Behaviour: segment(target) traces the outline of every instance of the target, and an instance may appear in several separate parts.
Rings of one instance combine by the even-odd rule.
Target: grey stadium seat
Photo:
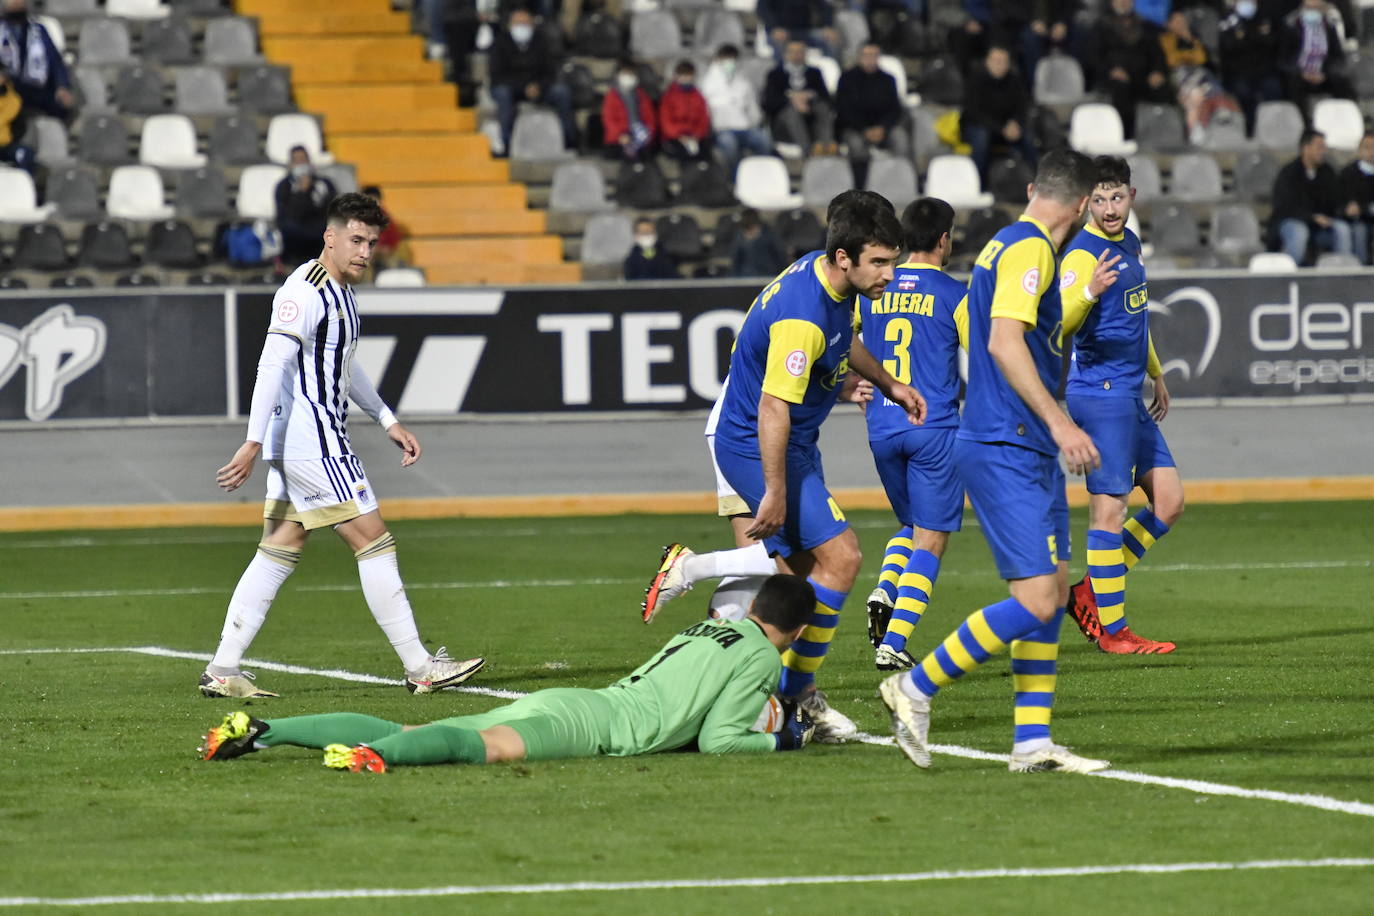
[[[629,51],[635,58],[643,60],[660,60],[678,56],[683,52],[681,34],[677,19],[672,13],[664,10],[646,10],[633,13],[630,23]]]
[[[168,65],[193,63],[196,59],[191,32],[187,24],[181,19],[173,17],[162,19],[149,20],[144,26],[142,32],[142,56],[147,62]]]
[[[704,247],[700,228],[695,218],[688,214],[672,213],[659,218],[656,223],[656,227],[659,243],[663,250],[679,262],[700,259],[704,254]]]
[[[871,34],[867,18],[863,12],[853,9],[837,9],[833,15],[834,27],[840,34],[842,47],[839,56],[841,62],[856,60],[860,49],[870,39]]]
[[[96,0],[45,0],[42,12],[55,17],[73,17],[95,15],[100,12]]]
[[[1256,111],[1254,136],[1257,142],[1266,149],[1282,150],[1286,153],[1296,149],[1304,126],[1304,122],[1301,111],[1295,103],[1287,100],[1261,102]]]
[[[103,217],[104,211],[100,201],[98,177],[89,169],[79,165],[52,171],[47,179],[45,201],[56,205],[58,215],[63,219],[80,220],[95,220]]]
[[[612,205],[606,200],[605,182],[599,167],[589,162],[575,161],[559,165],[554,173],[548,208],[556,211],[591,212],[610,209]]]
[[[1249,149],[1252,145],[1246,134],[1244,118],[1240,112],[1222,109],[1214,113],[1205,129],[1205,138],[1202,145],[1206,148],[1224,151],[1233,151]]]
[[[867,179],[867,190],[879,193],[893,204],[898,213],[918,196],[917,181],[915,170],[911,162],[907,159],[889,156],[875,159],[871,163]]]
[[[207,167],[180,173],[175,198],[175,208],[178,214],[191,219],[226,219],[231,213],[228,190],[223,174],[217,168]]]
[[[83,118],[78,131],[79,158],[84,161],[106,165],[116,165],[131,162],[133,158],[130,149],[129,135],[122,121],[116,116],[96,115]]]
[[[88,224],[82,232],[77,253],[77,264],[104,270],[119,270],[134,266],[136,261],[127,231],[120,223],[102,219],[99,223]]]
[[[1226,255],[1246,257],[1263,249],[1260,224],[1252,207],[1244,204],[1231,204],[1218,207],[1212,213],[1209,241],[1211,249]]]
[[[102,65],[125,64],[131,59],[131,42],[127,27],[121,19],[91,18],[82,22],[79,34],[77,59],[84,65]]]
[[[44,271],[62,270],[68,266],[69,260],[66,250],[66,241],[60,228],[56,225],[40,223],[21,226],[11,261],[14,268]]]
[[[258,66],[240,72],[237,81],[237,97],[240,106],[247,110],[266,113],[276,113],[294,110],[288,71],[282,67]]]
[[[518,161],[543,161],[570,159],[573,154],[565,149],[561,124],[557,116],[550,110],[539,108],[524,108],[517,117],[511,138],[510,159]]]
[[[854,175],[849,160],[839,156],[809,157],[804,164],[801,179],[801,191],[804,205],[824,207],[828,205],[831,199],[838,194],[854,187]]]
[[[1237,158],[1233,173],[1233,194],[1237,199],[1245,201],[1261,201],[1268,200],[1272,194],[1273,185],[1281,165],[1272,153],[1261,150],[1257,150],[1242,154]]]
[[[1173,205],[1155,207],[1148,240],[1153,243],[1155,250],[1167,254],[1196,254],[1201,244],[1197,224],[1190,209]]]
[[[36,157],[38,162],[48,166],[63,165],[71,161],[69,146],[69,138],[66,126],[63,122],[55,118],[44,116],[38,116],[31,119],[29,125],[30,142],[36,149]]]
[[[1177,106],[1161,104],[1141,104],[1136,107],[1136,140],[1140,148],[1146,150],[1160,151],[1182,149],[1187,146],[1182,113]]]
[[[265,157],[262,151],[261,138],[254,120],[236,115],[231,115],[217,119],[211,129],[207,150],[212,159],[235,165],[250,164],[263,161]]]
[[[238,17],[227,17],[211,20],[207,25],[204,40],[204,59],[207,63],[232,65],[261,62],[261,58],[258,53],[256,29],[251,21]]]
[[[356,192],[359,188],[354,164],[335,162],[317,169],[320,175],[330,180],[338,194]]]
[[[1215,159],[1206,154],[1184,154],[1176,157],[1173,162],[1169,192],[1169,197],[1194,201],[1207,201],[1220,199],[1222,195],[1222,178],[1220,169]]]
[[[581,260],[584,264],[600,265],[621,265],[633,246],[633,228],[629,218],[617,212],[596,214],[587,221],[582,241]]]
[[[1144,155],[1134,155],[1126,158],[1131,172],[1131,184],[1137,191],[1137,200],[1141,202],[1153,202],[1163,196],[1161,176],[1156,162],[1152,157]]]
[[[109,88],[103,72],[99,68],[78,66],[72,70],[72,83],[77,102],[78,110],[85,113],[113,110],[109,98]]]
[[[738,13],[730,10],[718,9],[706,9],[696,17],[693,33],[693,51],[695,55],[711,57],[719,47],[728,44],[743,48],[746,44],[744,27]]]
[[[1318,255],[1315,266],[1319,268],[1334,269],[1358,269],[1362,267],[1357,257],[1353,254],[1341,252],[1324,252]]]
[[[144,258],[148,263],[170,268],[195,268],[201,266],[203,260],[197,248],[195,237],[190,227],[184,222],[174,219],[155,222],[149,226],[144,251]]]
[[[140,114],[154,114],[166,111],[166,84],[159,69],[140,66],[134,66],[122,70],[114,86],[113,99],[115,106],[122,112]]]
[[[228,100],[228,92],[223,72],[220,68],[195,66],[177,69],[175,81],[175,110],[187,115],[220,114],[232,110]]]
[[[1036,66],[1033,91],[1035,102],[1044,105],[1071,105],[1083,100],[1085,93],[1085,77],[1081,66],[1073,56],[1055,53],[1043,57]]]

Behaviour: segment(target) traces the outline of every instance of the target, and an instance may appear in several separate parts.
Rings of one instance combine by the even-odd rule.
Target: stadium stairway
[[[238,13],[258,18],[263,53],[274,63],[290,66],[298,107],[321,117],[327,147],[337,159],[354,163],[360,185],[380,185],[387,210],[409,231],[412,258],[431,284],[480,284],[569,283],[581,280],[581,265],[564,262],[561,237],[547,232],[545,212],[527,210],[527,188],[510,180],[508,163],[492,158],[487,138],[477,132],[473,110],[457,108],[456,87],[444,81],[441,63],[425,60],[422,38],[411,33],[408,15],[392,10],[387,0],[236,0]]]

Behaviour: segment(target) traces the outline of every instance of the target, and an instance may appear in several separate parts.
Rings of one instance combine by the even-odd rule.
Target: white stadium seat
[[[9,166],[0,166],[0,222],[21,223],[35,223],[42,222],[50,216],[55,208],[51,203],[38,207],[36,189],[32,178],[27,171]]]
[[[333,164],[334,157],[324,151],[322,135],[317,120],[309,114],[289,113],[275,115],[269,123],[265,143],[265,151],[269,160],[281,164],[288,164],[290,157],[290,150],[297,145],[305,147],[313,164],[319,166]]]
[[[955,154],[943,154],[932,157],[927,170],[925,183],[926,193],[945,200],[954,208],[991,206],[994,200],[993,195],[982,190],[977,168],[971,157]]]
[[[240,177],[237,199],[237,207],[240,217],[247,219],[259,219],[276,220],[275,190],[278,183],[287,176],[287,171],[283,166],[272,164],[260,164],[245,167]]]
[[[1249,261],[1248,268],[1251,273],[1264,274],[1280,274],[1297,272],[1298,266],[1288,254],[1281,252],[1263,252],[1252,255]]]
[[[1330,148],[1335,150],[1346,151],[1356,151],[1364,131],[1364,121],[1362,113],[1357,103],[1349,99],[1327,98],[1318,101],[1314,106],[1312,119],[1314,128],[1323,133]]]
[[[1070,126],[1070,145],[1076,150],[1089,154],[1131,155],[1137,151],[1137,143],[1124,139],[1124,129],[1119,114],[1113,106],[1103,103],[1082,103],[1073,108]]]
[[[127,165],[116,167],[111,174],[105,211],[113,218],[143,221],[152,221],[170,219],[175,215],[174,208],[165,203],[165,191],[160,173],[153,167],[145,165]]]
[[[424,273],[421,269],[406,267],[396,267],[378,271],[374,278],[374,283],[377,287],[388,288],[412,288],[423,287],[427,284]]]
[[[164,18],[170,14],[170,8],[159,0],[106,0],[105,13],[110,16],[132,19],[155,19]]]
[[[140,162],[147,165],[171,169],[187,169],[198,168],[206,164],[207,157],[198,151],[194,124],[187,116],[179,114],[150,115],[144,122],[140,144]]]
[[[789,174],[786,166],[780,159],[770,156],[746,156],[739,164],[735,181],[735,196],[745,207],[772,211],[789,209],[801,206],[803,202],[801,195],[791,193]]]

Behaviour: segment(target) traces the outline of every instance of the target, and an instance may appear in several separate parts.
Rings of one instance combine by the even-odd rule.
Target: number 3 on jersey
[[[913,336],[913,328],[910,319],[896,318],[889,321],[884,330],[884,340],[892,345],[892,358],[883,360],[883,367],[900,382],[908,385],[911,380],[910,344]]]

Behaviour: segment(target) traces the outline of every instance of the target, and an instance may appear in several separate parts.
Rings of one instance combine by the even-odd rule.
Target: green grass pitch
[[[224,893],[851,875],[1366,857],[1374,854],[1374,816],[1089,777],[1008,774],[1003,763],[941,755],[922,773],[890,746],[813,746],[802,753],[715,758],[692,754],[496,766],[415,768],[372,777],[324,770],[317,752],[287,748],[217,764],[195,759],[199,734],[242,701],[207,701],[194,690],[203,661],[72,649],[150,645],[206,654],[215,646],[226,600],[256,540],[248,529],[0,534],[0,899]],[[1135,773],[1374,804],[1373,503],[1196,506],[1128,578],[1129,618],[1141,634],[1178,641],[1179,652],[1165,657],[1106,657],[1065,624],[1055,738]],[[639,623],[638,602],[661,545],[676,538],[702,550],[728,546],[725,522],[703,517],[634,515],[626,517],[395,522],[401,565],[426,641],[490,659],[473,685],[524,691],[550,686],[603,686],[629,670],[705,612],[706,586],[667,606],[652,627]],[[395,899],[295,899],[220,906],[255,913],[403,913],[478,906],[483,912],[1018,913],[1370,912],[1374,867],[1335,867],[1184,873],[960,878],[882,883],[612,890]],[[351,557],[332,535],[317,535],[250,653],[271,662],[400,678],[399,666],[364,606]],[[402,688],[262,670],[259,682],[284,696],[250,704],[258,717],[350,710],[413,722],[485,709],[500,701],[459,691],[414,698]],[[888,734],[862,617],[892,522],[882,513],[853,513],[867,560],[821,678],[834,703],[875,736]],[[1008,661],[998,658],[936,698],[931,740],[996,753],[1009,751],[1012,707]],[[1006,595],[975,525],[954,538],[930,610],[913,640],[919,658],[972,610]],[[28,905],[0,912],[206,913],[205,905],[127,901],[86,908]],[[1083,511],[1077,512],[1075,547],[1082,545]]]

